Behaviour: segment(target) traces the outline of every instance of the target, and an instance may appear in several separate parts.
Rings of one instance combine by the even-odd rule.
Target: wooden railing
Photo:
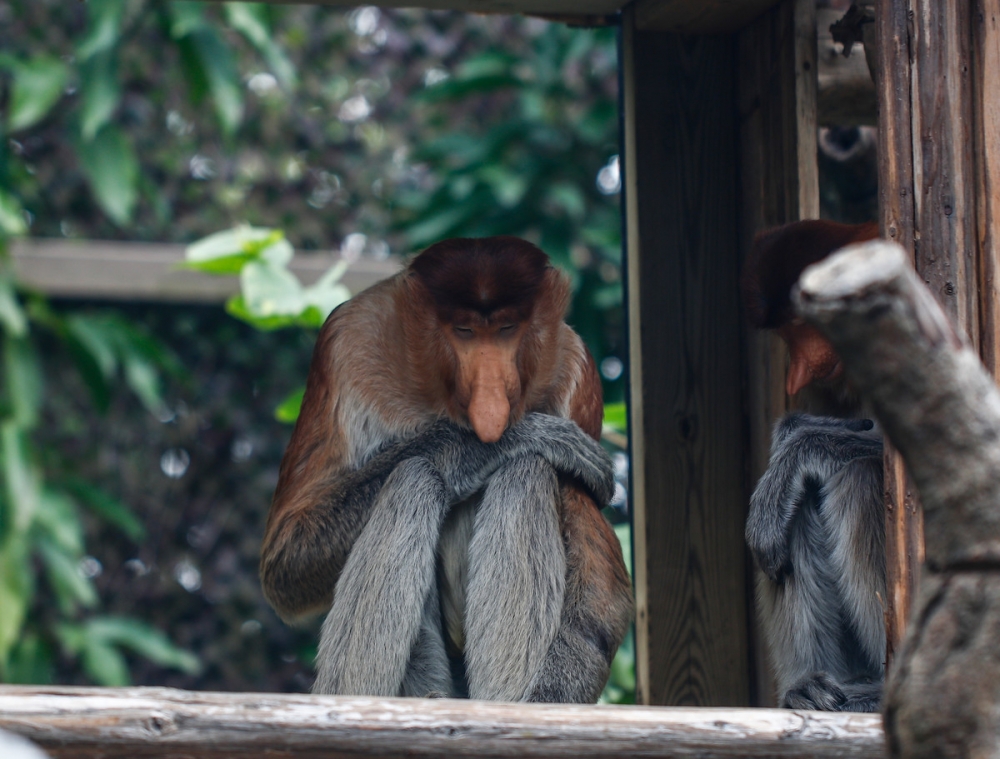
[[[472,701],[346,697],[253,693],[204,693],[161,688],[111,688],[0,686],[0,728],[29,738],[53,756],[78,759],[152,757],[168,759],[230,757],[297,757],[438,757],[484,759],[495,757],[558,757],[587,759],[627,757],[698,757],[702,759],[741,757],[884,757],[882,721],[879,715],[751,709],[505,704]]]

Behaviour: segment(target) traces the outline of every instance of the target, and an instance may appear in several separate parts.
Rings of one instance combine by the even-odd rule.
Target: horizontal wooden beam
[[[769,8],[776,4],[779,0],[636,0],[636,28],[643,31],[668,31],[686,34],[710,34],[735,32],[745,26]]]
[[[86,299],[204,303],[219,303],[238,290],[237,278],[214,276],[178,268],[184,260],[185,245],[173,244],[47,239],[15,240],[11,247],[15,274],[20,283],[53,297]],[[400,258],[392,257],[383,261],[360,259],[349,268],[342,281],[351,293],[356,293],[398,271],[401,266]],[[290,268],[306,284],[312,284],[340,258],[332,253],[296,253]]]
[[[737,757],[883,757],[883,732],[879,715],[758,709],[677,708],[507,704],[439,699],[391,699],[251,693],[204,693],[161,688],[109,688],[0,686],[0,728],[29,738],[55,757],[92,758],[141,757],[176,758],[327,757],[438,757],[484,759],[495,757],[646,757],[697,756],[703,759]]]

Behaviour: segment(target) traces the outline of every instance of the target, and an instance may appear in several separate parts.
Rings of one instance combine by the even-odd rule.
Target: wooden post
[[[748,635],[747,578],[743,528],[747,499],[747,452],[741,372],[741,340],[737,282],[738,260],[737,149],[735,39],[730,36],[689,36],[638,30],[632,5],[623,14],[623,78],[628,310],[630,345],[630,420],[635,562],[638,700],[647,704],[692,705],[734,705],[750,703],[751,683]]]
[[[991,213],[998,162],[995,145],[997,126],[995,80],[998,70],[997,40],[995,2],[970,0],[943,3],[932,0],[881,0],[876,6],[878,77],[880,218],[883,235],[900,243],[913,258],[916,270],[946,310],[977,348],[982,343],[983,356],[996,374],[995,299],[991,294],[995,262],[994,241],[986,217]],[[917,568],[924,558],[922,516],[898,455],[888,446],[886,457],[887,553],[888,564],[886,613],[889,660],[904,633],[917,586]],[[980,300],[980,267],[986,276],[986,299]],[[993,27],[985,20],[991,6]],[[974,151],[982,160],[974,163]]]
[[[819,215],[819,199],[816,132],[817,92],[816,9],[813,0],[786,0],[763,14],[737,35],[738,55],[741,186],[741,216],[740,245],[743,256],[749,252],[754,235],[766,228]],[[788,354],[783,342],[770,331],[748,330],[744,331],[750,443],[750,488],[767,468],[772,424],[789,410],[784,381]],[[767,659],[759,638],[755,635],[756,704],[773,706],[774,696]]]

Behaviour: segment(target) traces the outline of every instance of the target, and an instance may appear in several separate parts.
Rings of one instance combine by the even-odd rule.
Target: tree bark
[[[869,402],[889,438],[902,454],[920,495],[925,515],[926,558],[917,606],[903,645],[891,670],[884,704],[887,739],[892,757],[996,757],[1000,743],[1000,644],[1000,428],[1000,394],[964,335],[954,327],[895,243],[876,241],[846,249],[804,272],[795,300],[801,313],[825,333],[843,360],[847,376]]]

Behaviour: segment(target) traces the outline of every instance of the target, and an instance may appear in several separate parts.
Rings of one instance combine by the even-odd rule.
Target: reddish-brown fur
[[[754,327],[775,330],[789,346],[790,362],[786,380],[786,392],[791,396],[813,383],[833,383],[832,394],[841,395],[845,392],[839,380],[842,370],[839,359],[830,344],[816,329],[796,318],[791,301],[791,292],[804,270],[844,246],[877,238],[879,233],[877,223],[845,224],[824,220],[808,220],[788,224],[758,233],[745,264],[741,284],[744,305],[749,320]]]
[[[266,595],[282,616],[293,617],[327,608],[345,559],[364,522],[332,524],[324,508],[324,495],[333,484],[364,463],[381,445],[413,437],[438,419],[447,418],[480,431],[468,408],[476,392],[487,392],[483,403],[502,417],[504,429],[530,410],[571,418],[590,436],[599,438],[603,411],[600,381],[594,361],[578,336],[562,321],[570,299],[567,279],[549,265],[543,252],[521,239],[500,237],[483,240],[450,240],[433,246],[415,258],[404,272],[360,294],[330,315],[317,341],[301,413],[283,460],[263,542],[261,573]],[[572,549],[573,560],[594,566],[595,577],[620,591],[628,586],[615,535],[588,495],[567,483],[561,508],[566,534],[581,536]],[[468,354],[465,370],[455,347],[472,341],[479,347]],[[473,383],[495,383],[485,391],[464,388],[471,370]],[[501,387],[508,405],[495,398]],[[478,371],[488,359],[490,372]],[[471,337],[455,327],[471,330]]]

